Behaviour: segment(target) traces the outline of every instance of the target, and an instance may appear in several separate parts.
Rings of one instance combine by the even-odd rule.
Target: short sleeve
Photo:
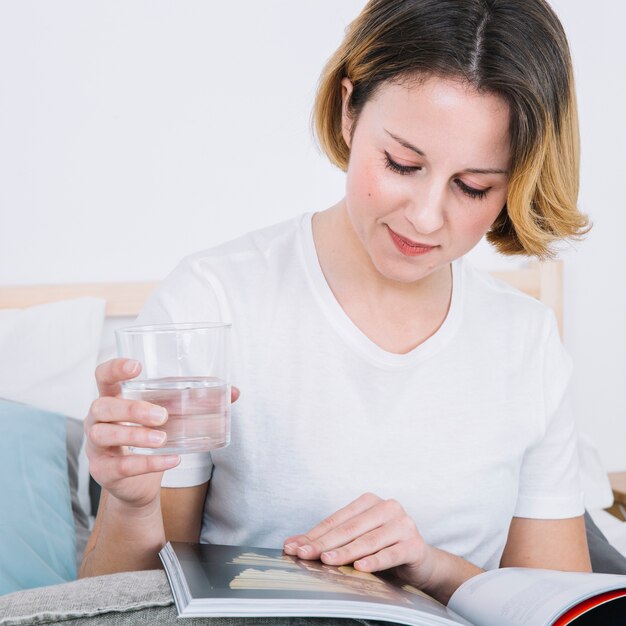
[[[519,517],[547,519],[557,519],[575,517],[583,514],[584,510],[578,456],[578,440],[570,387],[572,367],[571,361],[561,342],[555,318],[551,314],[543,342],[543,363],[541,373],[540,389],[543,395],[542,410],[542,433],[525,454],[521,468],[518,498],[514,516]]]
[[[206,483],[210,480],[213,466],[211,456],[209,452],[204,452],[181,455],[181,460],[178,466],[164,472],[161,484],[162,487],[171,488],[175,488],[190,487]]]
[[[194,322],[205,322],[226,321],[227,309],[220,295],[222,291],[210,271],[190,257],[179,264],[175,269],[157,288],[147,302],[137,319],[138,325]],[[162,487],[174,488],[195,486],[209,481],[213,467],[210,453],[181,454],[181,461],[178,466],[165,472],[162,481]]]

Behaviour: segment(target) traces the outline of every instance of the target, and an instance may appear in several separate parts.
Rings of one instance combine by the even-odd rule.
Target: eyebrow
[[[397,136],[385,129],[385,132],[398,143],[404,147],[414,152],[420,156],[425,157],[425,153],[421,150],[407,141]],[[466,168],[462,172],[481,174],[509,174],[508,170],[496,168]]]

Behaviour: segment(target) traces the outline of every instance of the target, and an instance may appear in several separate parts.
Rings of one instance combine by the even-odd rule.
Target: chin
[[[380,275],[387,280],[405,284],[409,284],[414,283],[426,277],[436,270],[438,266],[430,262],[422,263],[412,266],[396,260],[379,263],[374,263],[377,270]]]

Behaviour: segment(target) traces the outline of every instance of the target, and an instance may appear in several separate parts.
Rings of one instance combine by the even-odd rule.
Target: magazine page
[[[401,587],[375,575],[357,571],[350,567],[337,567],[325,565],[318,561],[305,561],[283,554],[281,550],[247,547],[172,542],[166,545],[161,554],[180,616],[295,616],[359,618],[392,621],[419,626],[454,626],[471,624],[422,592],[408,585]]]
[[[524,568],[503,568],[485,572],[465,582],[453,595],[447,606],[480,626],[549,626],[564,612],[585,599],[609,590],[626,588],[626,576],[606,574],[595,574]]]

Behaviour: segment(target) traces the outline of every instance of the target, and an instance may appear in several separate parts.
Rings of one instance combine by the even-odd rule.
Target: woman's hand
[[[368,492],[324,520],[304,535],[290,537],[285,541],[284,552],[305,559],[318,559],[327,564],[335,565],[354,564],[355,569],[366,572],[372,572],[396,568],[399,576],[414,584],[421,584],[430,577],[433,567],[431,550],[421,537],[415,524],[396,500],[384,500],[373,494]]]
[[[84,425],[86,436],[86,451],[89,461],[90,472],[94,479],[115,498],[131,506],[140,507],[150,504],[157,498],[160,491],[162,472],[177,465],[181,459],[176,455],[149,455],[129,454],[127,447],[158,448],[166,441],[165,432],[159,429],[167,420],[167,412],[164,408],[142,401],[121,399],[121,382],[137,377],[141,370],[140,362],[128,359],[113,359],[99,365],[95,373],[100,395],[92,404]]]
[[[292,536],[285,540],[283,548],[286,554],[309,560],[318,559],[329,565],[353,564],[355,569],[365,572],[390,570],[402,580],[429,593],[445,604],[456,588],[465,580],[481,572],[479,568],[460,558],[428,545],[421,536],[414,522],[396,500],[384,500],[373,494],[366,493],[324,520],[304,535]]]
[[[162,473],[178,464],[181,458],[177,455],[159,455],[129,454],[127,446],[158,449],[166,440],[166,433],[159,429],[166,421],[168,417],[166,409],[144,401],[122,399],[121,394],[121,382],[138,376],[142,367],[137,361],[118,358],[103,363],[96,368],[96,376],[100,397],[93,402],[84,426],[87,438],[86,449],[91,473],[95,480],[114,497],[127,505],[140,508],[152,504],[159,497]],[[233,387],[232,401],[238,397],[239,391]]]

